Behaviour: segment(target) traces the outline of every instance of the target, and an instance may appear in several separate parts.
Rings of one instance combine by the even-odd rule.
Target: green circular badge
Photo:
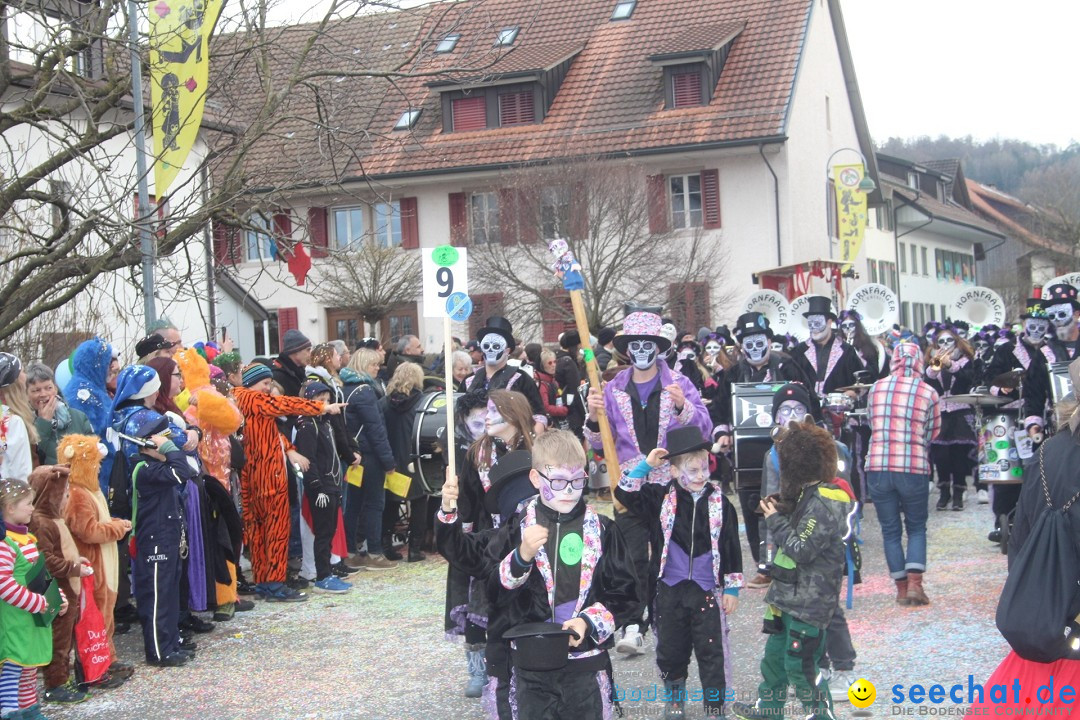
[[[1003,450],[1008,449],[1010,443],[1006,440],[1000,440],[995,442],[994,449]]]
[[[586,363],[594,361],[595,355],[592,349],[585,349],[583,352],[583,356]]]
[[[1023,473],[1023,467],[1013,467],[1010,471],[1014,477],[1022,477]]]
[[[459,253],[457,249],[450,245],[443,245],[435,248],[432,253],[433,260],[436,265],[445,267],[453,265],[459,260]]]
[[[560,560],[566,565],[574,566],[580,563],[583,550],[583,541],[581,536],[576,533],[570,533],[563,537],[562,541],[560,542],[559,553]]]
[[[997,462],[998,456],[996,452],[992,450],[987,450],[987,458],[989,462]]]

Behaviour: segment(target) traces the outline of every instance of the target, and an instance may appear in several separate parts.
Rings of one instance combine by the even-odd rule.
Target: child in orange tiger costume
[[[271,396],[272,371],[264,365],[254,363],[245,367],[243,373],[244,386],[234,389],[235,400],[245,418],[244,447],[247,461],[241,473],[241,500],[246,542],[251,551],[252,573],[258,594],[268,601],[285,602],[305,601],[308,596],[286,586],[288,551],[290,533],[289,486],[286,459],[305,469],[308,463],[281,433],[276,422],[278,417],[292,415],[312,416],[340,412],[340,406],[285,396]]]

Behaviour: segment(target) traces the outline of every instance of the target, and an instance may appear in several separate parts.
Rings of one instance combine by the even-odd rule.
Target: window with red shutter
[[[564,291],[552,295],[552,301],[554,305],[545,304],[542,311],[542,320],[543,326],[542,330],[543,342],[548,343],[554,343],[558,342],[560,335],[575,326],[572,304],[568,293]]]
[[[698,106],[703,105],[701,81],[701,69],[690,71],[684,71],[672,74],[672,108],[680,108]]]
[[[522,125],[535,123],[534,94],[532,90],[500,94],[498,98],[500,126]]]
[[[449,207],[451,239],[452,245],[459,247],[466,247],[468,232],[468,199],[466,193],[449,193]]]
[[[239,249],[239,232],[237,228],[228,225],[218,220],[213,220],[212,225],[213,245],[215,261],[222,265],[228,264],[233,265],[242,260]]]
[[[401,234],[402,240],[401,247],[405,249],[412,249],[419,248],[418,215],[417,202],[417,198],[413,197],[408,197],[400,199]]]
[[[483,94],[475,97],[458,98],[451,101],[453,132],[461,132],[485,129],[487,125],[486,110],[486,98]]]
[[[284,260],[291,256],[293,250],[292,227],[292,220],[289,212],[278,212],[273,217],[273,221],[274,243],[277,250],[276,256],[278,260]]]
[[[504,316],[504,293],[482,293],[472,295],[473,305],[473,311],[468,320],[470,338],[476,338],[478,332],[485,324],[488,318],[492,316]]]
[[[668,209],[666,183],[663,175],[647,176],[647,194],[649,225],[650,234],[659,234],[668,231]]]
[[[705,229],[721,229],[721,221],[719,188],[718,169],[702,170],[701,177],[701,185],[703,212],[703,224]]]
[[[309,207],[308,212],[308,229],[311,252],[313,258],[325,258],[328,254],[328,246],[327,207]]]
[[[280,336],[283,337],[288,330],[294,329],[298,329],[298,311],[294,306],[289,308],[279,308],[277,312],[278,330]]]

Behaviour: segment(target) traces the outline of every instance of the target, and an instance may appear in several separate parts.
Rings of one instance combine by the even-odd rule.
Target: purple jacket
[[[697,425],[705,438],[711,437],[712,424],[708,411],[697,390],[688,378],[670,369],[663,360],[657,360],[661,390],[658,447],[665,446],[667,431],[674,427]],[[634,468],[645,456],[639,448],[634,428],[632,402],[627,388],[632,379],[632,367],[617,374],[604,388],[605,408],[614,439],[621,473]],[[670,394],[665,388],[674,382],[679,383],[685,398],[685,403],[681,413],[676,413]],[[651,471],[648,478],[649,482],[670,482],[669,462],[665,462]],[[592,448],[602,451],[602,444],[599,432],[593,432],[587,426],[584,430],[586,439]]]

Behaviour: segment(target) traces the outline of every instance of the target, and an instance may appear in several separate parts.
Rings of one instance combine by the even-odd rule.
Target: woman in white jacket
[[[26,387],[26,377],[20,359],[9,353],[0,353],[0,478],[27,480],[33,468],[33,446],[37,441],[37,434],[32,421],[33,414],[30,408]]]

